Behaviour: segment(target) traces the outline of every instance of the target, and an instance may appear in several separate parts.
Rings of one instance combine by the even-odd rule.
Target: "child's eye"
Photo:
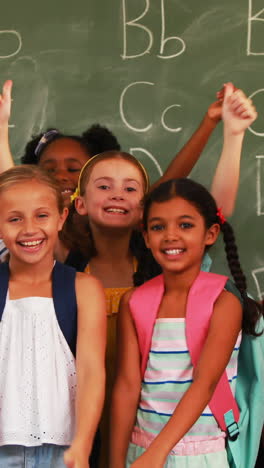
[[[38,213],[38,218],[42,218],[40,219],[48,217],[48,214],[46,213],[40,213],[39,215]]]
[[[68,168],[68,170],[71,174],[72,173],[80,172],[81,169],[79,168]]]
[[[101,185],[97,187],[102,190],[108,190],[109,188],[110,187],[104,184]]]
[[[155,224],[150,226],[150,230],[155,231],[159,231],[164,229],[164,226],[161,224]]]
[[[15,223],[21,220],[21,218],[17,217],[13,217],[9,219],[9,222],[14,223]]]
[[[129,192],[131,192],[136,191],[136,188],[132,187],[126,187],[125,190]]]
[[[192,223],[186,222],[182,222],[180,225],[181,228],[185,229],[189,229],[193,227],[194,225]]]

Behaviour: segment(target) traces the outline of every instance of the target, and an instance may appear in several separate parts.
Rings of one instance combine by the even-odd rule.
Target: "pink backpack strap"
[[[129,303],[131,314],[135,324],[141,356],[141,375],[143,379],[148,359],[149,352],[151,345],[151,341],[155,322],[158,311],[164,292],[164,283],[163,276],[159,275],[144,284],[135,290],[131,296]]]
[[[186,335],[187,343],[193,366],[196,366],[206,339],[215,301],[223,290],[228,278],[224,276],[201,271],[191,287],[188,297],[186,315]],[[218,382],[209,406],[221,429],[227,432],[232,441],[237,437],[239,432],[237,424],[239,417],[239,409],[231,389],[228,379],[226,371],[225,371]]]

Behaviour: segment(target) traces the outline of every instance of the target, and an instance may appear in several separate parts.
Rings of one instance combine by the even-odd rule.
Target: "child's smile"
[[[196,208],[190,203],[184,199],[179,197],[175,197],[165,202],[154,202],[151,206],[149,213],[147,233],[145,234],[145,238],[147,245],[151,250],[157,262],[160,264],[164,271],[168,270],[172,272],[178,273],[190,268],[199,268],[203,257],[206,246],[212,244],[210,230],[206,229],[203,218]]]
[[[0,196],[2,208],[0,214],[1,230],[1,234],[12,255],[19,261],[33,263],[40,261],[49,252],[53,253],[54,247],[57,240],[58,232],[61,228],[65,217],[59,213],[55,194],[53,193],[52,189],[36,181],[21,182],[11,186],[3,191]]]

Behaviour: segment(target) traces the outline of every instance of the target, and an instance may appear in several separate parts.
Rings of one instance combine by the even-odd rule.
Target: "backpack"
[[[222,430],[227,431],[227,450],[230,468],[253,468],[256,460],[259,442],[264,419],[264,335],[256,338],[243,334],[238,361],[238,376],[236,390],[236,399],[233,395],[225,371],[222,376],[209,403],[210,408]],[[227,277],[210,273],[200,272],[189,291],[186,313],[186,336],[193,366],[197,361],[206,337],[215,300],[227,285]],[[164,285],[163,276],[161,275],[144,284],[134,291],[129,302],[131,314],[136,328],[141,356],[141,375],[144,376],[149,352],[154,324],[164,292]]]
[[[52,286],[54,307],[57,319],[61,330],[74,356],[76,355],[77,327],[77,305],[75,289],[75,282],[76,272],[74,268],[65,265],[57,261],[56,260],[52,273]],[[1,320],[5,305],[8,288],[9,276],[9,263],[2,263],[0,266],[0,322]]]

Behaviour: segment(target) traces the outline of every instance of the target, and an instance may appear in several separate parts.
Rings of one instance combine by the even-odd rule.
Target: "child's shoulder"
[[[132,287],[132,288],[125,292],[122,296],[120,300],[120,307],[128,305],[133,294],[138,288],[136,287]]]
[[[101,282],[94,276],[90,274],[80,272],[76,272],[76,287],[79,288],[83,289],[87,288],[87,292],[91,290],[98,289],[104,290]]]

